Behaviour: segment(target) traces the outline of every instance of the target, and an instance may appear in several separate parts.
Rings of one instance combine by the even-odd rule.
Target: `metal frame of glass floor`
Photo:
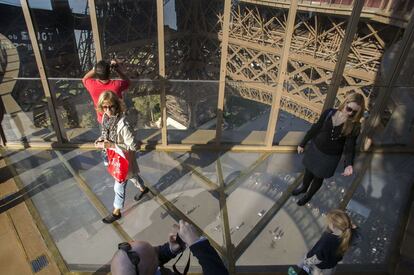
[[[40,150],[29,149],[23,150],[10,150],[2,152],[19,188],[19,192],[31,201],[40,218],[37,222],[44,225],[45,240],[54,240],[47,244],[56,248],[55,259],[68,272],[109,272],[109,262],[120,241],[136,239],[149,241],[155,246],[166,241],[172,225],[182,218],[194,224],[210,241],[222,257],[231,272],[244,273],[286,272],[287,266],[296,264],[320,236],[324,228],[324,215],[330,209],[339,207],[346,208],[361,229],[363,240],[359,246],[351,249],[338,270],[382,272],[387,269],[398,245],[404,213],[412,195],[414,174],[412,170],[414,159],[411,154],[397,153],[372,153],[360,154],[355,161],[356,173],[351,177],[343,177],[339,167],[334,177],[327,179],[321,189],[305,207],[298,207],[290,192],[301,183],[302,171],[301,157],[293,153],[250,153],[201,151],[179,152],[146,151],[141,153],[138,159],[142,176],[152,192],[149,196],[138,202],[132,200],[137,190],[130,182],[127,187],[127,197],[122,219],[111,225],[102,224],[101,219],[112,211],[113,193],[113,181],[103,165],[100,152],[91,150]],[[191,262],[191,271],[196,273],[202,271],[194,257]]]

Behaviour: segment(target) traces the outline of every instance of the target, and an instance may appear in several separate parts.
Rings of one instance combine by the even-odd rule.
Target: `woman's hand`
[[[304,152],[304,147],[300,146],[298,146],[297,149],[298,154],[300,154]]]
[[[113,142],[106,140],[104,141],[103,142],[103,148],[107,149],[110,148],[114,148],[115,146]]]
[[[103,149],[103,140],[96,140],[94,143],[95,147],[101,149]]]
[[[199,234],[194,227],[190,224],[182,220],[180,220],[179,223],[179,235],[181,238],[187,245],[189,247],[193,244],[198,240],[199,240],[200,236]]]
[[[101,149],[114,148],[115,146],[113,142],[106,140],[99,140],[95,141],[95,147]]]
[[[344,171],[341,175],[344,176],[351,176],[353,173],[353,167],[354,166],[350,165],[346,167]]]
[[[179,230],[179,226],[175,224],[173,224],[173,232],[169,234],[169,241],[168,239],[170,251],[175,254],[179,252],[182,249],[185,249],[183,248],[181,248],[180,244],[177,241],[177,233]]]

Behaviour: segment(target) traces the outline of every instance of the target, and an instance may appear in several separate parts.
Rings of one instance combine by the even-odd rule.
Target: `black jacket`
[[[341,133],[343,124],[334,127],[332,124],[332,117],[337,110],[335,109],[328,109],[322,113],[317,122],[313,124],[311,128],[307,132],[300,145],[301,147],[305,147],[308,141],[312,140],[317,148],[322,152],[329,155],[345,155],[344,162],[344,166],[353,165],[355,154],[355,144],[361,128],[359,123],[355,125],[353,130],[350,135],[344,136]]]
[[[197,258],[202,269],[204,275],[228,275],[228,272],[223,262],[216,251],[210,244],[207,240],[203,240],[194,244],[189,248],[192,254]],[[159,249],[158,258],[159,258],[161,274],[177,274],[172,271],[162,266],[176,256],[176,255],[171,252],[168,243],[166,243],[158,247]]]

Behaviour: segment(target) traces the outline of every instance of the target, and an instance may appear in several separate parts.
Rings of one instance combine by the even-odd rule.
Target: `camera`
[[[179,244],[180,248],[181,251],[185,250],[186,246],[186,244],[181,238],[177,232],[176,237],[176,242]]]

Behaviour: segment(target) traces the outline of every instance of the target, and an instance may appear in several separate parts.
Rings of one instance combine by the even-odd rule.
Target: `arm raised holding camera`
[[[112,59],[110,62],[111,69],[112,67],[114,71],[117,72],[117,73],[121,79],[127,81],[129,85],[130,84],[130,80],[128,76],[124,73],[124,71],[122,67],[115,59]]]
[[[214,249],[206,238],[202,237],[192,225],[182,220],[179,221],[179,226],[175,225],[174,227],[176,231],[178,228],[177,234],[170,235],[170,246],[172,250],[177,249],[184,249],[177,240],[177,236],[181,239],[190,250],[193,255],[197,258],[202,269],[204,275],[227,275],[228,273],[227,269],[215,249]]]

